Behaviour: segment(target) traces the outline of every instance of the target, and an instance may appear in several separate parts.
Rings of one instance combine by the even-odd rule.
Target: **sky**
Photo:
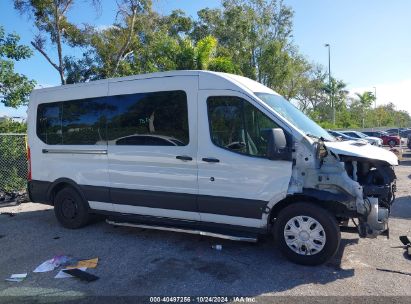
[[[331,45],[331,75],[346,82],[350,93],[372,91],[376,88],[378,106],[392,101],[400,110],[407,110],[411,115],[411,99],[409,92],[411,88],[411,20],[409,16],[411,9],[411,0],[388,1],[384,0],[284,0],[294,11],[294,24],[293,39],[300,51],[310,61],[328,67],[328,51],[324,46],[325,42]],[[16,31],[21,37],[21,42],[28,45],[36,32],[32,21],[14,10],[12,0],[0,0],[0,25],[4,26],[7,32]],[[72,22],[93,24],[103,27],[113,23],[115,16],[116,0],[102,0],[102,9],[97,15],[83,0],[79,0],[70,13],[69,18]],[[35,52],[33,58],[16,63],[16,70],[37,81],[38,85],[43,87],[59,85],[59,77],[57,71],[53,69],[39,53]],[[205,7],[220,7],[220,0],[154,0],[155,9],[162,14],[166,14],[175,9],[181,9],[189,15],[196,17],[196,12]],[[25,116],[25,108],[14,110],[0,105],[0,115]],[[72,54],[81,56],[81,50],[75,50]]]

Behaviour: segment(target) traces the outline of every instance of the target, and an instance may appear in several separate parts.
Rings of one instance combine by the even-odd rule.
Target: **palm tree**
[[[333,122],[335,125],[335,114],[336,108],[340,108],[341,106],[345,101],[348,94],[348,92],[346,89],[347,84],[340,80],[336,80],[335,78],[331,78],[331,82],[326,84],[324,84],[322,91],[330,96],[330,106],[333,112],[333,118],[334,116]]]
[[[361,94],[360,93],[356,93],[357,97],[359,98],[359,102],[361,103],[364,108],[369,108],[375,100],[375,97],[373,93],[368,91]]]
[[[371,92],[368,91],[361,94],[360,93],[356,93],[357,98],[358,96],[358,101],[359,101],[362,107],[362,126],[364,129],[365,121],[365,111],[370,108],[370,107],[375,100],[375,95]]]

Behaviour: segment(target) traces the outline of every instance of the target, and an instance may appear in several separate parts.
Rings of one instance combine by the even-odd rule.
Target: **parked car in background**
[[[346,135],[360,139],[362,139],[366,140],[372,145],[378,146],[382,146],[382,139],[381,139],[377,137],[371,137],[361,132],[357,131],[341,131],[341,133],[346,134]]]
[[[386,130],[387,133],[391,135],[400,135],[401,138],[407,138],[411,133],[411,129],[407,128],[394,128]]]
[[[397,135],[391,135],[386,132],[382,131],[365,131],[361,133],[363,133],[368,136],[373,137],[377,137],[383,140],[383,145],[387,145],[391,147],[393,147],[397,145],[400,145],[400,142],[401,138]]]
[[[363,142],[368,143],[368,141],[355,137],[350,136],[338,131],[330,130],[328,130],[328,133],[333,136],[343,141],[353,140],[356,141],[365,141]]]

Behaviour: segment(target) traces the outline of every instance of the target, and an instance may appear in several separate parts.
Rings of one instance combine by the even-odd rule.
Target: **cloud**
[[[377,106],[380,105],[387,104],[391,102],[396,105],[397,110],[403,110],[408,111],[411,115],[411,96],[410,92],[411,84],[411,79],[406,79],[398,82],[385,83],[374,85],[377,90]],[[374,92],[373,86],[368,87],[355,88],[349,89],[351,97],[356,93],[362,93],[366,91]]]

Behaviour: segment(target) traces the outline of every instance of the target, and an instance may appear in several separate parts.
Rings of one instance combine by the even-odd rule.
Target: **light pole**
[[[331,47],[329,43],[328,43],[324,46],[328,48],[328,76],[329,80],[330,98],[330,103],[332,108],[333,114],[333,124],[335,127],[336,114],[335,105],[334,107],[333,98],[333,91],[331,83]]]
[[[374,89],[374,93],[375,101],[374,99],[375,104],[375,108],[376,110],[377,98],[377,91],[375,86],[373,87]]]

